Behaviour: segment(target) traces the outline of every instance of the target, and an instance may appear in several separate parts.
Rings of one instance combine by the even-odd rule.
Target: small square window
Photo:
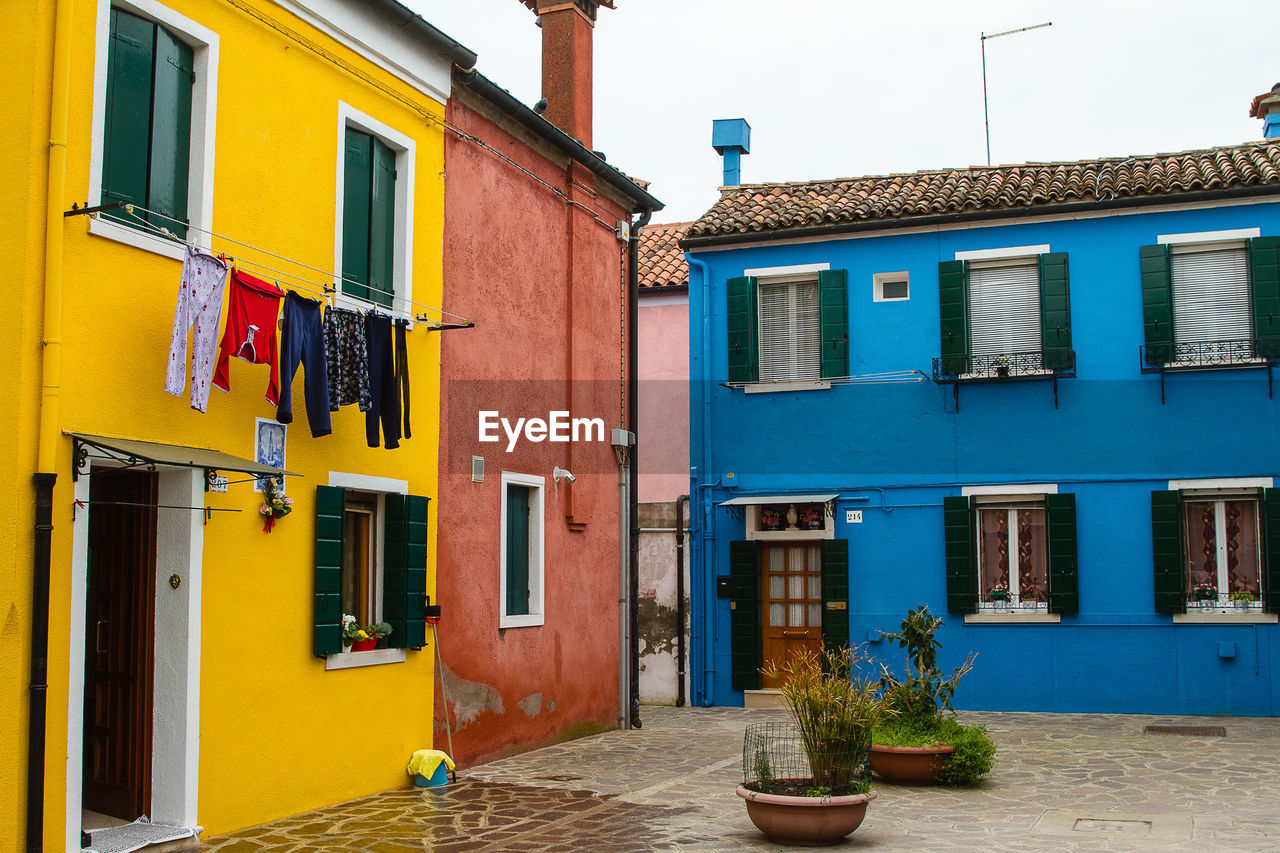
[[[874,292],[872,300],[876,302],[895,301],[909,301],[909,275],[905,272],[893,272],[891,273],[876,273],[873,277]]]

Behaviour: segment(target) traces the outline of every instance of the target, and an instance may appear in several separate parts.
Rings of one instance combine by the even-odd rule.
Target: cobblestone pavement
[[[990,779],[975,789],[911,788],[880,784],[864,824],[837,848],[884,851],[1194,851],[1199,852],[1280,851],[1280,719],[1007,713],[962,713],[962,721],[986,724],[1000,751]],[[764,839],[751,824],[734,789],[741,780],[741,743],[747,723],[786,719],[785,711],[651,707],[642,709],[643,728],[586,738],[459,771],[457,782],[443,789],[402,788],[206,841],[201,849],[218,853],[284,853],[288,851],[602,851],[777,851],[787,849]],[[1143,725],[1224,725],[1225,738],[1143,734]]]

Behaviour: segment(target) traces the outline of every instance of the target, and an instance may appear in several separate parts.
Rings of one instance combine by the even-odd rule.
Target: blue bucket
[[[421,774],[415,774],[414,784],[419,787],[429,788],[436,787],[441,787],[448,784],[448,773],[446,765],[442,760],[438,765],[429,779]]]

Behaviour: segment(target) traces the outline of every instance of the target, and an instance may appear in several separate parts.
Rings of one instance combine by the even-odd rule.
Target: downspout
[[[42,358],[42,379],[38,437],[35,511],[27,775],[26,848],[30,853],[43,851],[45,759],[53,490],[56,482],[59,413],[62,279],[65,180],[72,28],[74,17],[74,0],[58,0],[54,20],[49,153],[47,183]]]
[[[637,439],[629,457],[630,475],[628,503],[629,529],[630,614],[630,715],[632,728],[640,728],[638,683],[639,679],[638,606],[639,579],[638,574],[639,531],[638,512],[638,391],[638,303],[639,299],[638,252],[640,230],[651,220],[653,210],[644,210],[637,221],[632,223],[628,248],[628,365],[628,429]]]
[[[686,700],[685,680],[686,676],[685,620],[684,550],[685,515],[685,503],[689,498],[688,494],[677,497],[676,508],[676,608],[677,613],[676,628],[677,652],[677,694],[676,707],[684,707]]]
[[[698,511],[701,516],[697,529],[701,531],[701,546],[696,548],[699,563],[696,575],[702,580],[704,606],[703,613],[703,625],[698,638],[700,642],[690,644],[698,647],[703,666],[698,693],[702,706],[710,706],[712,702],[707,680],[714,672],[713,655],[715,598],[713,570],[714,560],[708,560],[706,544],[712,518],[703,503],[711,499],[698,488],[693,492],[700,497]],[[692,257],[686,251],[686,261],[690,267],[698,267],[701,273],[702,361],[701,391],[703,407],[698,476],[705,479],[709,477],[708,465],[709,437],[711,423],[710,310],[710,272],[706,262]],[[690,511],[692,517],[693,509],[691,504]]]

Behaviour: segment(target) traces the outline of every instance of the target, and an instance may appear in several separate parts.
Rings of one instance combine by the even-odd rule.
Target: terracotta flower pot
[[[912,785],[939,784],[954,751],[954,746],[926,747],[894,747],[872,744],[870,752],[870,765],[874,772],[886,783]]]
[[[837,842],[857,829],[864,819],[869,802],[876,797],[876,793],[823,798],[819,797],[790,796],[760,793],[739,785],[736,790],[737,795],[744,799],[749,817],[754,825],[770,839],[781,844],[801,846],[824,846]]]

